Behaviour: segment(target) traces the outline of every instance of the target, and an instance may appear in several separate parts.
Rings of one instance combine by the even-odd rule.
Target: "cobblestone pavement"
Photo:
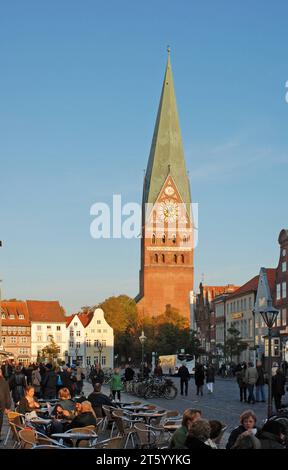
[[[156,405],[161,408],[171,410],[176,410],[182,414],[186,408],[196,408],[201,410],[204,419],[215,419],[225,423],[228,427],[223,437],[221,447],[224,447],[232,429],[238,425],[240,415],[244,410],[253,409],[257,417],[257,422],[260,427],[266,417],[267,409],[267,403],[255,403],[253,406],[246,403],[241,403],[239,399],[239,389],[235,379],[226,379],[216,378],[213,394],[209,394],[205,385],[204,388],[204,397],[196,396],[196,391],[194,379],[189,380],[188,394],[186,398],[180,395],[178,378],[172,378],[178,389],[178,394],[176,398],[172,400],[168,400],[160,398],[153,398],[148,402]],[[122,391],[122,401],[135,401],[135,396]],[[86,396],[92,391],[92,385],[85,381],[83,391]],[[2,438],[5,438],[8,428],[8,424],[5,416],[2,432]],[[109,394],[109,386],[103,385],[103,392]],[[12,448],[13,444],[9,439],[7,447]],[[3,440],[0,444],[0,449],[4,447]],[[266,399],[268,394],[267,386],[266,388]],[[286,401],[284,397],[283,402]]]

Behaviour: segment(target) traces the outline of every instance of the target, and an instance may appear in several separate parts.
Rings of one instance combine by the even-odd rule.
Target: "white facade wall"
[[[31,360],[36,361],[37,359],[38,351],[42,351],[42,349],[50,343],[49,335],[52,335],[55,342],[60,348],[60,352],[58,357],[61,359],[65,359],[65,352],[67,349],[67,331],[65,322],[37,322],[31,321]]]

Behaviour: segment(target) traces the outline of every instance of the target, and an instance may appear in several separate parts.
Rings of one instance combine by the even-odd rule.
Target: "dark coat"
[[[206,451],[207,450],[213,450],[212,447],[206,444],[202,441],[193,436],[189,436],[189,434],[186,440],[185,445],[188,449],[202,449]]]
[[[272,394],[275,395],[279,395],[281,396],[285,394],[285,380],[286,382],[285,376],[281,373],[275,373],[277,374],[272,377]]]
[[[204,369],[201,365],[200,367],[197,367],[195,371],[195,385],[199,387],[204,385],[205,374]]]
[[[103,384],[104,380],[104,373],[102,369],[99,369],[98,373],[96,369],[94,369],[94,370],[90,372],[90,376],[93,386],[97,383]]]
[[[11,390],[14,403],[16,403],[24,396],[25,392],[26,384],[26,380],[25,375],[21,372],[15,372],[10,378],[9,382],[10,390]]]
[[[247,430],[243,427],[245,426],[240,425],[232,431],[229,437],[228,441],[226,445],[226,449],[230,449],[235,443],[239,435],[240,435]]]
[[[131,367],[127,367],[125,370],[124,374],[126,382],[127,381],[132,381],[134,377],[135,373],[133,369]]]
[[[285,449],[285,448],[281,441],[279,437],[269,432],[262,432],[258,437],[261,443],[261,449]]]
[[[48,394],[54,394],[56,397],[56,389],[57,379],[57,375],[54,370],[48,370],[45,375],[43,379],[42,385],[44,397]]]
[[[97,417],[101,417],[103,416],[102,405],[110,406],[113,407],[114,405],[108,396],[100,392],[92,392],[88,397],[87,399],[91,404],[95,412]]]
[[[208,368],[206,372],[206,383],[214,383],[215,381],[215,371],[213,367],[212,366],[208,367]]]
[[[64,388],[68,388],[69,391],[71,396],[73,396],[74,392],[73,386],[73,382],[71,378],[71,372],[65,370],[61,372],[60,373],[60,374],[62,382],[62,387]]]
[[[188,368],[184,365],[183,365],[179,368],[178,372],[178,376],[179,376],[181,380],[188,380],[190,376]]]
[[[262,366],[258,366],[256,367],[258,374],[258,378],[256,382],[256,386],[262,386],[266,383],[265,382],[264,370]]]
[[[244,368],[240,370],[237,370],[235,374],[236,375],[236,379],[239,386],[239,388],[246,388],[247,386],[246,382],[245,381],[245,372],[246,372]]]
[[[67,429],[70,429],[82,427],[89,426],[91,425],[96,426],[96,419],[92,413],[90,412],[83,412],[85,413],[81,413],[75,417],[72,421],[67,427]]]
[[[9,385],[7,381],[2,377],[0,377],[0,411],[4,411],[6,409],[10,409],[11,405],[11,399]]]

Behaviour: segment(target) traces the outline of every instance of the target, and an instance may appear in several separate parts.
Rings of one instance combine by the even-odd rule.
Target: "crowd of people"
[[[136,373],[130,364],[126,364],[123,377],[121,377],[119,368],[114,369],[109,380],[110,396],[103,393],[104,372],[98,364],[90,369],[89,376],[93,385],[93,392],[86,397],[82,391],[85,376],[80,365],[71,367],[63,362],[59,365],[45,364],[30,364],[27,368],[20,364],[14,365],[7,360],[0,368],[0,438],[4,414],[13,409],[26,416],[31,413],[42,416],[40,399],[49,401],[58,400],[49,412],[49,425],[40,424],[40,431],[47,435],[96,424],[96,418],[106,417],[102,406],[121,407],[121,392],[124,387],[123,382],[130,383],[135,377]],[[256,426],[257,420],[254,410],[246,410],[241,414],[239,426],[231,432],[226,447],[228,449],[278,449],[287,448],[288,418],[278,419],[276,415],[262,426]],[[210,450],[218,447],[225,426],[218,420],[204,420],[201,410],[187,409],[183,415],[182,424],[174,433],[168,446],[172,449],[188,449],[201,448]],[[239,388],[240,400],[252,405],[257,401],[266,402],[265,387],[267,375],[260,361],[255,367],[252,363],[242,363],[235,367],[235,375]],[[215,369],[210,363],[206,366],[197,363],[194,377],[197,394],[203,396],[203,387],[206,379],[208,393],[213,393],[213,386],[215,379]],[[277,364],[273,364],[272,373],[272,391],[276,410],[281,409],[281,398],[285,392],[285,377],[282,370]],[[180,394],[187,395],[190,374],[184,362],[178,372],[180,379]],[[159,378],[163,377],[162,365],[158,363],[153,371],[154,376]],[[145,364],[147,377],[152,370]]]
[[[257,419],[255,413],[251,410],[246,410],[240,416],[240,421],[239,426],[232,431],[226,445],[226,449],[287,449],[287,428],[281,420],[273,419],[269,420],[261,427],[256,426]],[[169,446],[172,449],[203,449],[208,450],[217,449],[225,427],[220,421],[203,419],[201,410],[197,409],[188,409],[183,413],[182,425],[174,433]]]

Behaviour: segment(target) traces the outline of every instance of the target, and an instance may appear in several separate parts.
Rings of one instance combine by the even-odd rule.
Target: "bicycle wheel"
[[[166,386],[164,392],[164,397],[167,399],[172,399],[176,398],[178,391],[176,387],[172,385],[168,385],[170,386]]]

